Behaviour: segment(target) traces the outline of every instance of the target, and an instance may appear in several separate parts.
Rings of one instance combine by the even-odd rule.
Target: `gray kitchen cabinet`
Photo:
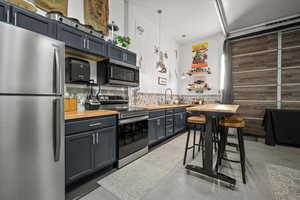
[[[19,27],[38,33],[49,37],[54,38],[56,37],[56,27],[52,20],[49,19],[41,15],[32,12],[22,8],[15,6],[11,6],[11,23]]]
[[[102,129],[95,131],[96,137],[96,143],[94,146],[94,167],[95,169],[99,169],[114,163],[116,160],[116,127],[111,127],[103,129]]]
[[[166,131],[165,127],[166,121],[165,116],[163,116],[156,119],[156,125],[157,141],[159,141],[163,140],[166,136]]]
[[[132,52],[125,49],[119,47],[112,44],[108,44],[108,48],[107,46],[108,52],[108,57],[113,59],[127,63],[132,65],[136,65],[136,54]]]
[[[79,50],[81,50],[85,48],[85,33],[82,32],[72,27],[59,23],[57,23],[57,40],[59,40],[65,42],[66,46],[72,48]]]
[[[66,164],[66,183],[70,183],[71,182],[87,175],[93,172],[94,167],[93,164],[94,153],[92,152],[94,151],[93,144],[93,136],[94,132],[85,132],[83,133],[82,133],[70,136],[67,136],[65,141],[66,145],[65,144]]]
[[[174,132],[177,133],[185,129],[186,123],[186,113],[184,112],[178,112],[180,113],[175,113],[174,116]]]
[[[157,142],[157,133],[156,135],[157,127],[157,120],[155,119],[149,119],[148,122],[148,129],[149,145],[155,144],[153,143]]]
[[[10,13],[8,12],[10,12],[9,8],[9,4],[3,1],[0,1],[0,21],[6,22],[9,23],[10,19],[9,19],[10,17]]]
[[[170,136],[174,135],[174,129],[173,124],[166,126],[166,137],[170,137]]]
[[[96,37],[86,35],[86,44],[85,49],[90,53],[100,56],[105,57],[107,56],[107,52],[106,43],[103,39],[100,39]]]
[[[98,118],[84,119],[70,120],[66,121],[65,128],[66,139],[65,140],[65,149],[66,171],[66,184],[69,184],[77,180],[115,163],[116,161],[116,149],[117,142],[116,137],[116,124],[117,120],[116,116],[107,116]]]

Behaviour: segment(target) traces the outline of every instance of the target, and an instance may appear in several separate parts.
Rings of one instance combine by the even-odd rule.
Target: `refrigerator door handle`
[[[54,132],[53,136],[54,152],[54,161],[56,162],[60,161],[61,143],[61,123],[63,119],[61,117],[61,111],[62,113],[61,106],[61,99],[55,99],[54,102]]]
[[[54,46],[54,61],[55,59],[54,66],[55,64],[54,69],[54,85],[55,93],[60,94],[61,94],[61,79],[60,74],[61,76],[60,70],[60,66],[59,57],[58,48]]]

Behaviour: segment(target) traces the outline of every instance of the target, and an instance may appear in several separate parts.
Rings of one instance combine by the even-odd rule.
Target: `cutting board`
[[[67,16],[68,4],[68,0],[35,0],[35,5],[39,8],[43,10],[48,12],[53,11],[57,11],[61,12],[64,16]]]
[[[37,8],[31,3],[27,1],[21,0],[9,0],[7,1],[18,6],[22,8],[24,8],[31,11],[32,12],[36,12],[37,10]]]

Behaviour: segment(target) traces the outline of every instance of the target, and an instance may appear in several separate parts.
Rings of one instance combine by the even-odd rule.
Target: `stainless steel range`
[[[103,109],[115,110],[119,111],[118,141],[118,167],[120,168],[124,166],[142,156],[148,152],[148,122],[149,114],[147,110],[143,108],[139,107],[130,107],[128,104],[128,98],[120,96],[107,96],[100,95],[98,98],[101,104],[100,108]]]
[[[54,11],[53,12],[49,12],[47,13],[47,17],[53,20],[54,20],[58,21],[62,23],[78,29],[79,30],[89,34],[91,34],[97,37],[102,38],[103,38],[103,34],[99,31],[95,30],[92,26],[88,25],[81,24],[78,19],[74,18],[67,17],[63,16],[64,15],[60,12]]]

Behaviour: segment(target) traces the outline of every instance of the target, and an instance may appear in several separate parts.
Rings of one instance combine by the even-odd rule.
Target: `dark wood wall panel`
[[[300,83],[300,68],[291,68],[289,69],[282,69],[282,83]],[[300,87],[299,85],[298,87]]]
[[[243,54],[251,53],[261,51],[277,49],[278,48],[277,35],[278,34],[272,34],[270,35],[266,35],[253,38],[246,39],[234,41],[230,44],[232,44],[231,48],[233,56]]]
[[[284,109],[300,109],[300,102],[282,102],[281,108]]]
[[[253,72],[241,73],[233,73],[232,78],[233,76],[233,86],[237,86],[254,85],[259,85],[272,84],[276,83],[277,79],[277,70],[270,70],[266,71]]]
[[[282,86],[281,90],[282,98],[283,101],[300,101],[300,85],[295,86],[291,85],[289,86]]]
[[[296,46],[300,45],[300,30],[296,30],[298,31],[294,31],[285,33],[282,34],[282,46],[283,48],[288,47]]]
[[[246,117],[258,118],[262,118],[264,117],[265,109],[270,108],[276,108],[276,104],[275,100],[272,104],[272,102],[252,102],[238,101],[234,101],[234,104],[236,104],[240,105],[240,109],[239,107],[238,113]]]
[[[262,125],[262,121],[264,120],[252,119],[246,119],[246,127],[244,128],[244,132],[252,135],[261,136],[265,136],[265,132],[263,127]]]
[[[293,48],[291,49],[283,49],[282,52],[282,67],[299,66],[300,66],[300,48]]]
[[[277,51],[273,52],[270,52],[262,54],[253,55],[237,57],[233,57],[232,60],[232,71],[235,72],[243,71],[258,70],[264,69],[277,68]]]
[[[260,87],[255,86],[251,87],[234,87],[233,90],[233,99],[236,100],[270,100],[275,101],[277,96],[277,87],[275,86],[266,86]]]

